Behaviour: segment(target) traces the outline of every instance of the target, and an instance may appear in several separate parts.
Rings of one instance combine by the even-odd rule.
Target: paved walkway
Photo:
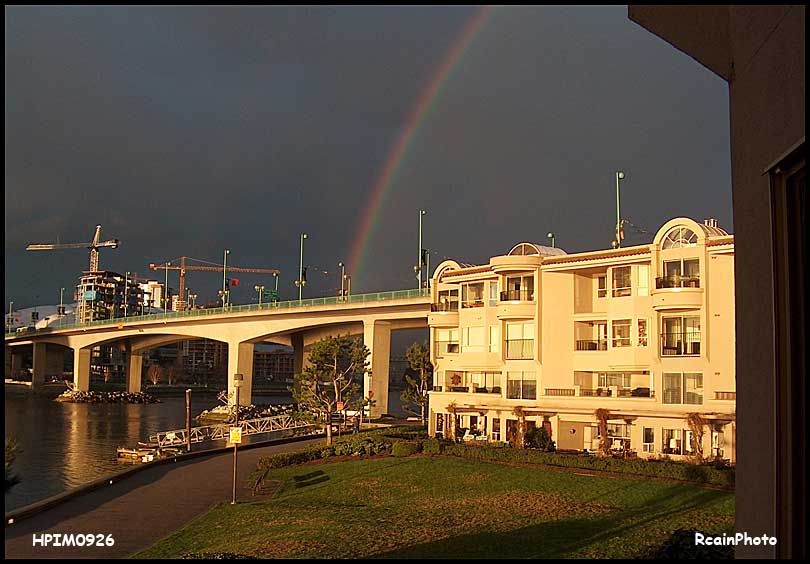
[[[5,528],[5,558],[116,558],[125,557],[144,549],[172,533],[219,502],[230,502],[232,494],[232,451],[182,462],[170,463],[150,468],[114,484],[71,499],[55,507]],[[33,533],[111,534],[115,542],[112,547],[33,547]],[[297,450],[324,439],[322,438],[245,450],[239,453],[238,476],[240,486],[239,499],[248,500],[250,494],[244,485],[249,474],[254,470],[258,458],[279,452]]]

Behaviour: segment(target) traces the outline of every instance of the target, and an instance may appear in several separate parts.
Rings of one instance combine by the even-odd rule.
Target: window
[[[686,259],[668,260],[663,262],[663,277],[656,279],[656,288],[699,287],[700,287],[700,278],[699,259],[695,258],[688,258]]]
[[[599,373],[598,378],[598,385],[602,388],[614,386],[620,388],[629,389],[631,386],[631,373]]]
[[[647,324],[647,319],[638,319],[637,324],[638,346],[641,347],[645,347],[648,345]]]
[[[458,329],[436,329],[436,357],[439,358],[443,357],[446,353],[458,353],[459,351]]]
[[[624,267],[614,267],[612,270],[612,297],[624,297],[632,295],[631,284],[631,266],[626,266]]]
[[[497,305],[499,297],[498,290],[498,285],[497,281],[489,281],[489,306],[493,307]]]
[[[700,354],[700,316],[684,316],[682,317],[668,317],[663,319],[663,330],[661,342],[662,347],[661,356],[695,356]]]
[[[684,384],[683,386],[684,392],[683,404],[699,405],[703,405],[703,381],[701,373],[684,373]]]
[[[495,353],[499,352],[500,335],[499,326],[495,325],[489,327],[489,342],[488,349],[490,353]]]
[[[435,311],[459,311],[458,289],[453,290],[439,290],[438,295],[438,304],[437,302]]]
[[[463,352],[484,352],[484,326],[474,326],[472,327],[463,327],[462,332],[463,339],[462,342]]]
[[[637,268],[638,289],[637,294],[639,296],[649,296],[649,265],[639,265]]]
[[[507,323],[506,328],[506,360],[523,359],[533,359],[534,337],[534,323]]]
[[[643,437],[642,452],[646,452],[650,453],[654,452],[654,428],[644,427],[643,430]]]
[[[663,373],[663,404],[678,404],[703,405],[703,384],[702,373]]]
[[[536,391],[537,387],[536,376],[534,372],[508,372],[507,391],[507,398],[512,399],[536,399]]]
[[[497,372],[470,372],[470,379],[473,385],[473,391],[476,393],[488,393],[501,394],[501,373]]]
[[[685,435],[681,429],[662,429],[662,453],[667,454],[673,454],[680,455],[684,453],[683,436]]]
[[[483,281],[478,283],[470,283],[462,285],[462,308],[480,307],[484,307],[484,285]]]
[[[599,275],[596,277],[597,281],[597,298],[603,298],[607,297],[607,279],[606,275]]]
[[[490,436],[493,441],[500,441],[501,432],[500,429],[501,424],[499,418],[493,418],[491,421],[491,429]]]
[[[512,276],[507,278],[505,291],[501,295],[501,301],[534,301],[534,274],[526,274],[528,275]]]
[[[669,231],[662,241],[662,249],[672,249],[693,246],[695,246],[697,242],[697,235],[691,230],[685,227],[675,227]]]
[[[469,392],[469,386],[464,373],[459,371],[446,371],[446,390],[453,392]]]
[[[615,320],[612,322],[613,334],[613,347],[628,347],[631,345],[630,332],[631,320]]]

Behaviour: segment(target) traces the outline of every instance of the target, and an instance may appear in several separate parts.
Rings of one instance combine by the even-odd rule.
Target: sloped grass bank
[[[170,557],[204,553],[232,553],[267,558],[359,558],[363,557],[480,558],[641,557],[665,543],[677,529],[694,529],[713,534],[732,533],[734,518],[734,493],[691,485],[551,471],[466,459],[418,455],[406,457],[387,456],[268,469],[267,478],[282,485],[270,500],[221,505],[139,555],[143,558]]]

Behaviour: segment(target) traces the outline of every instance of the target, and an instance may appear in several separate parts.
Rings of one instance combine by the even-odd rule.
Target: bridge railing
[[[137,316],[130,316],[99,320],[82,323],[69,323],[62,324],[56,323],[40,329],[29,329],[23,332],[11,331],[6,331],[5,337],[24,336],[34,335],[57,330],[93,327],[143,321],[158,321],[182,318],[256,311],[271,311],[328,305],[339,305],[411,299],[428,296],[424,290],[416,289],[391,291],[351,295],[343,297],[326,297],[263,303],[261,304],[231,305],[224,307],[155,313]]]

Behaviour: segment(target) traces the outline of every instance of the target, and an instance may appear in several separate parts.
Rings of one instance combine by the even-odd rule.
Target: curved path
[[[151,467],[111,485],[76,497],[15,524],[5,527],[5,558],[116,558],[125,557],[146,548],[175,531],[219,502],[230,502],[232,494],[232,451]],[[237,498],[243,501],[249,499],[250,493],[245,484],[259,457],[299,449],[324,439],[316,438],[307,440],[247,449],[239,452],[238,475],[240,487]],[[113,536],[113,547],[33,547],[33,535],[43,533],[99,533]]]

